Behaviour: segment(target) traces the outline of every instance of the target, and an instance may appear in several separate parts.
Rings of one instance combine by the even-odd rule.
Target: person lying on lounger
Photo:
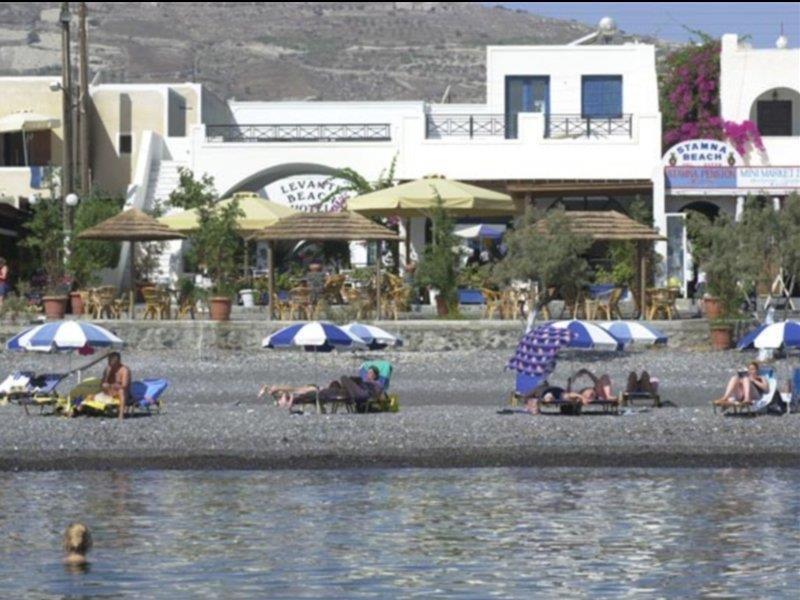
[[[258,395],[259,400],[267,394],[277,397],[278,406],[291,409],[294,403],[299,397],[318,393],[320,400],[324,401],[347,394],[357,404],[362,404],[379,393],[382,388],[379,371],[374,365],[367,370],[366,379],[356,376],[343,376],[340,380],[332,381],[325,389],[310,385],[296,387],[292,386],[262,386]]]
[[[746,371],[741,371],[730,378],[723,396],[715,401],[714,399],[714,404],[723,408],[727,408],[740,405],[750,404],[760,399],[762,395],[769,390],[769,383],[765,377],[759,375],[759,364],[754,361],[749,364]]]
[[[603,374],[599,377],[595,376],[593,373],[586,369],[581,369],[568,378],[568,388],[572,389],[572,384],[579,378],[583,376],[588,377],[592,381],[592,385],[581,388],[577,393],[570,391],[566,392],[566,398],[580,403],[586,405],[597,400],[615,400],[612,390],[611,380],[608,374]]]

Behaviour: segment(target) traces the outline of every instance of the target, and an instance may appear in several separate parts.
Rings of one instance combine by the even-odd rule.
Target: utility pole
[[[87,108],[89,100],[87,14],[86,2],[80,2],[79,17],[79,71],[80,83],[78,109],[79,144],[80,180],[80,193],[83,198],[88,197],[91,188],[90,171],[89,127],[88,112]]]
[[[70,40],[70,15],[68,2],[62,2],[60,16],[60,22],[62,33],[62,80],[61,84],[62,98],[62,125],[63,133],[62,156],[61,193],[62,201],[69,194],[73,192],[73,176],[72,172],[73,162],[72,156],[73,152],[72,115],[71,105],[72,99],[71,75]],[[70,231],[70,209],[65,201],[63,203],[63,222],[65,231]]]

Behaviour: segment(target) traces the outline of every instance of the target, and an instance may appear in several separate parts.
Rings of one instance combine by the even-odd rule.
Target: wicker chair
[[[152,287],[142,288],[142,294],[145,301],[145,309],[143,319],[148,319],[159,320],[168,318],[170,310],[170,300],[168,292]]]
[[[314,307],[311,300],[311,289],[307,286],[298,286],[290,290],[289,294],[290,314],[290,318],[294,319],[296,314],[299,319],[309,320],[313,319],[314,311]]]
[[[483,318],[491,320],[496,311],[502,318],[503,314],[503,300],[501,292],[482,287],[481,291],[484,298],[484,303]]]
[[[622,319],[622,315],[620,310],[619,305],[624,289],[620,287],[614,288],[607,298],[599,301],[596,310],[598,318],[605,314],[606,320]]]
[[[113,319],[119,319],[124,309],[124,304],[122,300],[117,298],[115,286],[102,286],[92,291],[92,298],[91,302],[95,310],[94,314],[96,319],[106,318]]]
[[[343,303],[342,291],[346,278],[343,274],[329,275],[325,282],[323,292],[323,298],[327,304],[331,305]]]

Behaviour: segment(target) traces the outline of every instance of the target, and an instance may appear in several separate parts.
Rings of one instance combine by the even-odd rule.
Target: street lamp
[[[79,201],[79,198],[77,194],[73,193],[70,193],[66,196],[65,201],[66,205],[72,208],[73,208],[78,205]]]

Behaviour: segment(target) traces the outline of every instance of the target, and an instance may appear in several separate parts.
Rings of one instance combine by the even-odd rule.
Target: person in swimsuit
[[[765,393],[769,390],[769,383],[765,377],[759,375],[759,364],[754,361],[749,364],[746,371],[738,373],[731,377],[728,383],[724,394],[721,398],[714,400],[714,404],[723,408],[728,408],[742,404],[749,404],[758,400]]]
[[[121,362],[121,356],[119,352],[113,352],[108,355],[108,365],[105,370],[102,377],[102,391],[120,401],[119,418],[123,419],[126,408],[131,396],[130,394],[131,382],[131,370]]]
[[[9,274],[9,269],[6,260],[0,256],[0,308],[2,308],[5,299],[10,291]]]
[[[81,523],[71,523],[67,528],[64,534],[63,543],[63,547],[66,554],[64,560],[64,564],[68,566],[83,566],[88,562],[86,556],[92,547],[92,538],[89,530],[87,526]]]

